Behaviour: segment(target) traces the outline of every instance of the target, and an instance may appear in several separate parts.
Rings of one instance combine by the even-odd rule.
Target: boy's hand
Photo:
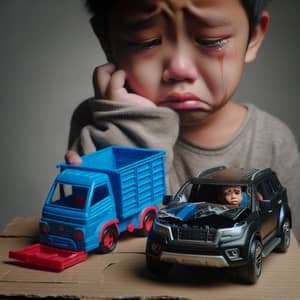
[[[80,165],[82,162],[82,160],[78,153],[72,150],[69,150],[65,155],[65,161],[70,164],[76,165]]]
[[[133,104],[140,106],[154,107],[156,105],[148,99],[133,93],[130,93],[125,89],[126,75],[125,71],[121,70],[116,70],[115,65],[108,63],[97,67],[94,72],[94,84],[95,94],[96,98],[108,99]]]

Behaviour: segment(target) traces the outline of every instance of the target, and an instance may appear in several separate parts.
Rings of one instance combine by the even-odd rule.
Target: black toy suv
[[[166,275],[175,263],[209,267],[237,267],[241,272],[242,277],[246,283],[255,283],[262,273],[262,258],[267,256],[274,248],[280,252],[286,252],[290,243],[291,214],[287,201],[286,189],[280,183],[275,173],[269,168],[260,170],[250,169],[228,168],[222,166],[209,169],[184,183],[175,196],[165,196],[164,203],[167,207],[160,210],[147,239],[146,254],[146,260],[148,268],[157,275]],[[231,195],[239,198],[238,204],[228,204],[227,200]]]

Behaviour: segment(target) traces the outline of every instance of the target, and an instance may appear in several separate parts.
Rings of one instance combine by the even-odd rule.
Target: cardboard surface
[[[290,249],[286,254],[273,253],[263,261],[263,273],[257,284],[249,286],[239,283],[234,272],[213,269],[205,270],[201,268],[182,266],[176,266],[167,279],[159,280],[150,274],[145,265],[145,238],[122,237],[113,253],[105,255],[91,253],[86,261],[59,273],[27,268],[8,258],[8,250],[16,250],[29,245],[37,241],[38,217],[30,217],[26,218],[18,217],[5,228],[0,237],[0,298],[11,296],[44,297],[62,297],[80,299],[196,299],[273,299],[283,299],[296,300],[300,299],[300,253],[298,245],[293,237]]]

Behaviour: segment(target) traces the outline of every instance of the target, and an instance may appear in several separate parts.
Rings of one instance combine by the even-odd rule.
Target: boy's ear
[[[103,23],[100,22],[99,18],[98,18],[95,16],[90,19],[90,23],[93,30],[93,31],[97,37],[104,51],[107,58],[108,62],[112,62],[111,52],[109,40],[108,31],[103,28]]]
[[[268,13],[269,12],[265,11],[261,14],[260,20],[252,34],[251,38],[250,38],[245,57],[245,63],[250,63],[254,61],[257,55],[257,53],[260,47],[265,36],[266,32],[268,28],[270,18]]]

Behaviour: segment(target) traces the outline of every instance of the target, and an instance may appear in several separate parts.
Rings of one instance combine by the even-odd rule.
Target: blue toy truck
[[[46,247],[51,246],[60,249],[69,249],[73,255],[82,251],[89,252],[98,248],[103,254],[113,251],[117,243],[119,234],[126,231],[131,232],[135,230],[144,235],[150,230],[158,209],[157,204],[162,202],[165,190],[164,152],[159,150],[115,146],[111,146],[96,152],[83,156],[81,165],[72,165],[65,163],[58,164],[60,171],[53,184],[44,205],[40,225],[40,243]],[[50,263],[42,263],[43,267],[51,268]],[[11,253],[10,257],[21,259],[15,255]],[[36,264],[36,257],[40,255],[35,253],[35,262],[29,261]],[[39,246],[38,251],[42,251]]]

